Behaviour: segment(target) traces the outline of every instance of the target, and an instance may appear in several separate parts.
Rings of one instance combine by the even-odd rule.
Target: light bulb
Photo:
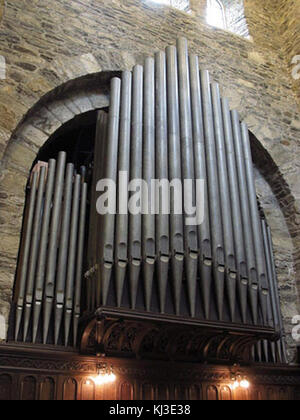
[[[235,381],[234,385],[234,389],[235,389],[239,388],[240,384],[238,381]]]
[[[111,377],[111,382],[115,382],[116,380],[116,375],[112,374],[110,375]]]
[[[247,389],[251,386],[250,385],[249,381],[245,380],[242,380],[240,384],[241,387],[245,389]]]

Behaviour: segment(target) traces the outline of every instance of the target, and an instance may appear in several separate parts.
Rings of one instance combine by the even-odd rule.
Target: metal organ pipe
[[[279,288],[277,276],[276,272],[274,252],[273,249],[273,244],[271,230],[269,226],[267,226],[267,230],[269,250],[271,257],[272,276],[273,278],[275,291],[275,295],[277,311],[279,319],[279,324],[282,337],[281,338],[280,342],[281,346],[281,350],[280,353],[282,356],[282,362],[284,363],[288,363],[288,358],[286,349],[285,338],[285,334],[284,329],[283,320],[281,312],[281,307],[279,293]]]
[[[215,132],[217,155],[218,168],[220,191],[220,199],[224,239],[225,254],[226,274],[226,282],[231,321],[235,323],[236,301],[236,282],[237,274],[235,250],[233,232],[232,211],[231,206],[229,186],[227,161],[226,158],[224,131],[219,85],[215,83],[211,84]]]
[[[155,61],[151,58],[147,58],[145,62],[144,81],[144,128],[143,151],[143,180],[146,181],[148,188],[155,177]],[[154,197],[150,198],[149,191],[142,191],[142,198],[143,216],[143,236],[142,240],[143,258],[144,286],[145,294],[146,310],[150,312],[153,285],[154,273],[156,258],[155,229],[155,216],[150,210],[155,207]]]
[[[52,315],[55,286],[55,280],[57,256],[57,248],[59,229],[60,216],[62,201],[64,182],[66,159],[66,153],[61,152],[58,158],[54,197],[53,204],[48,251],[48,260],[46,274],[46,282],[44,298],[44,308],[43,331],[43,344],[47,343],[51,314]]]
[[[20,260],[20,269],[18,274],[17,287],[17,301],[16,316],[15,335],[15,339],[17,342],[20,329],[23,311],[26,285],[26,279],[28,268],[29,257],[31,236],[33,224],[35,202],[37,185],[38,177],[38,173],[34,172],[31,179],[30,184],[30,191],[29,198],[28,211],[25,217],[25,230],[24,235],[22,239],[22,252]]]
[[[169,177],[170,180],[182,180],[181,155],[179,105],[178,78],[177,50],[175,46],[171,46],[166,49],[167,63],[167,81],[168,103],[168,133]],[[180,205],[183,209],[183,197],[175,196],[175,191],[171,188],[170,195],[170,237],[171,257],[172,277],[174,301],[175,311],[178,316],[180,313],[184,259],[183,219],[182,214],[175,214],[175,201],[181,200]]]
[[[47,258],[47,248],[51,214],[52,199],[54,188],[56,169],[56,161],[52,159],[48,162],[47,181],[42,219],[41,236],[40,241],[35,287],[34,303],[33,322],[33,343],[35,343],[37,337],[39,321],[40,321],[43,297],[45,281],[45,277]]]
[[[142,180],[142,174],[143,146],[143,66],[135,66],[133,73],[132,116],[131,124],[132,124],[131,143],[130,180]],[[141,269],[142,257],[142,215],[140,211],[138,214],[130,214],[129,220],[129,268],[131,308],[135,309]],[[142,191],[139,190],[140,200],[142,196]],[[133,199],[132,194],[129,200]]]
[[[71,219],[72,195],[72,188],[74,172],[74,164],[68,164],[67,166],[64,190],[62,214],[62,218],[61,227],[58,260],[58,267],[56,281],[56,291],[54,316],[55,320],[55,334],[54,336],[55,344],[58,344],[59,335],[62,321],[65,296],[66,277],[68,260],[69,242],[70,223]]]
[[[82,178],[81,193],[80,210],[78,230],[78,239],[77,258],[76,271],[75,284],[74,286],[75,290],[74,303],[73,326],[73,346],[75,347],[77,342],[78,332],[78,328],[81,311],[81,302],[82,280],[83,261],[84,253],[85,232],[86,220],[87,194],[87,184]]]
[[[130,156],[131,134],[131,118],[132,96],[132,73],[127,71],[122,74],[121,106],[120,117],[120,132],[119,145],[118,168],[119,173],[123,173],[126,178],[127,182],[129,182],[130,169]],[[119,211],[116,217],[116,259],[115,266],[117,304],[121,308],[125,279],[128,265],[128,227],[129,217],[128,217],[127,208],[123,215]],[[128,203],[128,186],[119,184],[118,183],[119,194],[122,194],[123,200]]]
[[[189,65],[188,49],[186,40],[182,38],[177,41],[178,57],[178,73],[179,87],[180,109],[181,134],[182,154],[182,180],[193,180],[193,186],[190,192],[184,184],[184,202],[195,204],[196,200],[195,194],[196,190],[195,181],[193,140],[191,104]],[[198,267],[198,251],[197,226],[189,226],[186,221],[184,230],[185,252],[185,263],[190,312],[191,316],[195,318],[196,304],[197,271]],[[187,213],[185,208],[184,214],[186,218],[192,216]]]
[[[198,228],[199,263],[199,267],[201,286],[201,292],[204,309],[205,318],[208,320],[210,317],[211,302],[212,270],[212,259],[211,240],[210,221],[207,178],[206,154],[203,117],[201,88],[200,84],[199,61],[197,56],[191,54],[190,59],[191,91],[193,118],[193,131],[194,145],[195,167],[195,178],[204,181],[204,218],[203,222]]]
[[[80,201],[81,175],[76,175],[73,187],[73,199],[71,217],[70,237],[70,241],[68,257],[67,273],[66,282],[65,302],[64,315],[64,343],[66,347],[69,340],[71,323],[74,306],[74,287],[76,260],[76,249],[78,234],[79,205]]]
[[[206,151],[207,171],[209,198],[211,225],[212,249],[213,259],[213,270],[217,307],[219,321],[223,319],[224,299],[225,273],[225,262],[223,234],[222,220],[220,202],[220,191],[219,187],[215,137],[213,118],[213,113],[209,73],[205,70],[201,70],[201,84],[203,104],[203,113]]]
[[[168,144],[166,140],[168,135],[167,116],[167,100],[166,61],[165,53],[159,51],[155,57],[156,81],[156,178],[159,180],[169,180],[168,159]],[[169,222],[169,216],[162,213],[162,191],[160,188],[159,195],[159,200],[158,209],[159,213],[156,217],[156,241],[157,263],[157,270],[159,290],[159,300],[161,313],[165,313],[166,293],[168,280],[170,253]]]
[[[111,82],[111,104],[109,112],[108,123],[107,142],[106,140],[107,154],[104,163],[105,167],[104,172],[104,178],[113,181],[115,186],[117,182],[117,161],[119,138],[120,95],[121,93],[121,80],[118,78],[113,78]],[[101,226],[102,234],[100,237],[100,256],[99,271],[100,295],[98,295],[98,302],[102,301],[103,306],[107,304],[108,295],[110,286],[114,261],[114,246],[115,224],[115,214],[110,213],[101,216]],[[112,199],[116,199],[116,197],[112,197]]]
[[[269,288],[266,276],[266,262],[263,244],[263,241],[261,225],[258,209],[257,199],[254,179],[252,155],[250,147],[249,132],[247,125],[243,122],[241,125],[243,150],[245,162],[247,185],[248,187],[251,217],[252,228],[256,259],[259,285],[260,288],[259,293],[260,300],[264,325],[268,325],[268,308]]]
[[[258,278],[256,266],[256,261],[254,249],[253,231],[249,222],[251,219],[250,207],[246,175],[245,162],[243,152],[239,115],[236,110],[231,111],[233,132],[234,146],[237,168],[242,216],[245,245],[248,269],[249,281],[249,297],[251,309],[251,313],[254,324],[257,325],[259,320],[258,319]]]
[[[33,298],[34,290],[34,285],[36,269],[38,252],[39,242],[39,231],[41,220],[41,213],[43,201],[44,187],[45,187],[46,167],[44,166],[37,169],[38,170],[39,178],[34,217],[34,220],[32,234],[31,246],[29,262],[29,266],[27,278],[26,296],[25,303],[26,303],[25,310],[24,321],[23,336],[23,340],[25,343],[28,333],[29,325],[32,309]]]
[[[228,100],[225,98],[222,99],[222,108],[224,128],[225,142],[228,170],[228,175],[230,191],[230,197],[232,212],[232,218],[237,266],[238,279],[237,283],[238,287],[240,307],[243,323],[247,324],[247,308],[248,286],[248,277],[243,229],[242,215],[239,190],[239,184],[236,163],[236,158],[233,141],[233,136],[231,116]]]

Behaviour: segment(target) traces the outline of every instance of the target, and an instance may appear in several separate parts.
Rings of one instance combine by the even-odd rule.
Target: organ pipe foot
[[[68,346],[70,333],[72,316],[72,310],[67,310],[65,311],[64,324],[64,344],[66,348]]]
[[[143,266],[144,274],[144,282],[145,298],[146,310],[149,312],[151,308],[151,303],[153,286],[153,282],[155,265],[155,259],[153,258],[147,258],[146,261]]]
[[[61,328],[63,313],[63,306],[61,305],[57,305],[55,309],[55,338],[55,345],[57,345],[59,340],[59,336]]]
[[[35,345],[37,338],[38,328],[41,315],[41,312],[42,306],[41,302],[35,302],[34,306],[33,317],[33,342]]]
[[[25,343],[27,338],[29,327],[31,314],[31,310],[32,308],[31,304],[27,304],[25,307],[24,325],[23,334],[23,342]]]
[[[250,288],[249,292],[250,298],[251,313],[254,324],[257,325],[258,323],[258,289],[257,285],[251,285]]]
[[[198,258],[198,254],[195,252],[190,252],[188,258],[187,256],[186,265],[187,278],[188,292],[190,311],[191,317],[193,318],[195,317],[196,309],[196,298],[197,280]]]
[[[173,289],[176,315],[179,316],[180,314],[181,295],[182,285],[183,270],[184,262],[184,258],[183,254],[176,254],[172,259],[172,267]]]
[[[259,295],[260,299],[260,304],[262,313],[263,321],[264,325],[267,326],[268,324],[268,291],[264,289],[262,289]]]
[[[127,268],[127,262],[119,261],[118,261],[116,265],[116,290],[117,306],[120,308],[122,304],[123,293],[124,289],[124,285]]]
[[[160,310],[163,315],[165,313],[166,295],[167,286],[168,280],[169,258],[170,257],[161,256],[158,261],[158,276],[159,294]]]
[[[53,304],[53,300],[48,298],[47,298],[45,302],[44,309],[44,313],[43,332],[43,344],[47,344],[48,335],[49,331],[50,321],[52,312]]]
[[[130,289],[131,309],[133,309],[133,311],[136,307],[137,295],[140,276],[141,268],[141,261],[139,260],[133,260],[130,264]]]
[[[248,280],[246,279],[241,279],[238,283],[239,295],[240,301],[240,305],[242,320],[242,321],[245,325],[247,322],[247,307],[248,287]]]
[[[17,307],[16,314],[16,318],[15,335],[15,341],[18,341],[18,339],[21,323],[23,311],[23,308],[21,307]]]
[[[107,304],[108,295],[109,291],[112,274],[113,263],[109,262],[104,262],[106,263],[102,264],[100,269],[101,271],[101,282],[102,298],[102,302],[103,306],[106,306]]]
[[[205,319],[208,320],[210,319],[210,307],[211,297],[212,275],[212,261],[209,259],[205,259],[200,268],[201,272],[201,291],[204,308]]]
[[[234,324],[235,321],[236,303],[236,287],[237,273],[233,272],[229,272],[227,276],[227,290],[229,305],[231,320]]]
[[[79,314],[75,314],[74,316],[73,323],[73,346],[76,347],[77,345],[78,328],[80,316]]]
[[[221,322],[223,319],[224,296],[225,273],[225,267],[223,266],[219,266],[214,269],[215,278],[215,285],[216,297],[217,305],[218,317]]]

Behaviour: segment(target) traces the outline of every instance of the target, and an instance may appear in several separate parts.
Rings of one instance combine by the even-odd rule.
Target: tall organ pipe
[[[32,235],[30,256],[29,263],[29,267],[27,279],[26,298],[25,312],[23,332],[23,341],[26,342],[31,314],[32,308],[34,289],[35,278],[37,261],[39,242],[39,232],[41,221],[41,215],[43,200],[44,188],[45,186],[46,168],[44,165],[43,167],[39,168],[39,181],[35,212],[34,215],[34,219]]]
[[[212,91],[212,98],[214,114],[214,121],[216,142],[218,169],[219,177],[221,209],[223,226],[225,251],[226,275],[226,280],[227,290],[231,321],[235,323],[236,297],[236,283],[237,273],[235,252],[233,231],[232,214],[228,175],[228,170],[226,157],[224,133],[224,127],[223,123],[220,93],[219,86],[217,83],[212,83],[211,87]]]
[[[180,128],[179,115],[178,69],[177,60],[177,50],[175,46],[171,46],[166,49],[167,61],[167,80],[168,102],[168,130],[169,178],[171,180],[182,180],[181,159]],[[181,200],[180,205],[182,209],[182,192],[180,197],[175,195],[175,191],[171,187],[170,194],[170,236],[171,258],[174,301],[176,314],[180,315],[180,309],[182,289],[182,283],[184,260],[183,218],[181,214],[175,214],[175,205],[178,206],[178,200]]]
[[[119,134],[120,101],[121,85],[121,80],[118,78],[113,78],[111,82],[111,104],[109,112],[108,126],[107,141],[106,145],[107,149],[107,155],[104,163],[105,165],[105,173],[104,178],[109,180],[116,185],[117,181],[117,158],[118,154]],[[100,237],[100,260],[99,281],[101,285],[102,304],[105,306],[107,303],[108,294],[111,280],[114,260],[114,247],[115,225],[115,214],[105,214],[102,217],[101,229],[102,227],[102,234]],[[98,302],[100,298],[98,294]]]
[[[132,110],[132,125],[131,148],[131,157],[130,180],[142,180],[143,140],[143,67],[138,65],[134,67],[133,76],[133,87]],[[142,256],[142,216],[140,211],[138,214],[130,214],[129,241],[129,261],[131,308],[135,310],[141,268]],[[140,190],[140,197],[142,196],[142,192]]]
[[[218,180],[218,174],[215,139],[213,120],[213,113],[209,74],[207,70],[201,70],[201,82],[203,106],[204,128],[206,149],[207,169],[211,224],[212,247],[213,259],[213,270],[218,314],[219,320],[223,320],[224,296],[225,272],[225,262],[222,221],[220,203],[220,194]]]
[[[77,247],[78,227],[80,196],[81,179],[81,175],[76,175],[73,187],[73,197],[71,219],[70,236],[70,240],[68,258],[68,262],[66,284],[65,300],[64,315],[64,343],[66,347],[69,340],[70,333],[70,329],[74,304],[74,285],[75,281],[76,265],[76,253]]]
[[[232,210],[232,220],[235,245],[235,250],[237,263],[238,283],[237,281],[241,313],[243,323],[247,323],[247,308],[248,286],[248,278],[245,248],[245,244],[243,230],[242,215],[239,190],[238,177],[236,163],[236,159],[233,141],[233,137],[232,124],[229,104],[227,99],[222,99],[222,109],[224,126],[225,144],[228,169],[228,175],[230,191],[230,198]]]
[[[87,306],[89,310],[95,309],[95,304],[98,308],[101,303],[100,299],[101,295],[101,287],[99,273],[99,258],[101,258],[98,243],[98,239],[101,232],[101,216],[97,213],[96,202],[96,188],[98,181],[103,179],[105,175],[105,164],[107,147],[106,145],[107,137],[108,115],[101,110],[98,115],[97,122],[95,144],[93,175],[91,196],[90,205],[90,217],[89,240],[88,259],[91,270],[86,276],[87,282]]]
[[[251,308],[251,312],[254,324],[258,325],[258,281],[254,248],[254,242],[253,233],[250,222],[251,218],[248,190],[244,157],[243,152],[239,115],[237,111],[233,110],[231,113],[232,117],[233,131],[234,144],[239,182],[239,187],[241,207],[242,212],[243,228],[245,243],[249,280],[250,281],[249,288],[249,296]]]
[[[143,261],[144,283],[146,310],[150,312],[152,293],[154,272],[156,257],[155,232],[155,216],[151,210],[155,205],[151,199],[148,190],[151,185],[151,181],[155,178],[155,64],[153,58],[147,58],[145,62],[144,83],[144,128],[143,151],[143,179],[148,185],[147,191],[142,191],[143,197],[143,238],[142,243],[143,247]]]
[[[268,309],[269,287],[266,275],[266,263],[260,218],[258,208],[253,169],[253,163],[250,145],[248,126],[244,122],[241,125],[242,133],[242,140],[245,163],[246,170],[246,174],[249,196],[250,207],[252,227],[254,235],[254,243],[260,291],[259,289],[259,295],[260,299],[264,325],[268,325]]]
[[[59,228],[64,182],[65,169],[66,163],[66,152],[60,152],[59,154],[57,168],[53,206],[48,251],[48,260],[46,274],[46,281],[44,301],[43,337],[43,343],[46,344],[47,340],[51,315],[52,315],[55,286],[56,265],[57,259],[57,251]]]
[[[127,183],[129,182],[130,166],[130,155],[131,133],[131,112],[132,90],[132,73],[126,70],[122,75],[121,109],[120,116],[120,129],[119,146],[118,169],[120,175],[121,171],[126,178]],[[116,218],[116,286],[117,304],[119,308],[121,306],[125,279],[128,263],[128,223],[129,219],[127,210],[128,206],[128,185],[121,185],[119,181],[119,195],[122,194],[122,200],[126,204],[126,208],[124,212],[118,211]]]
[[[194,162],[193,135],[190,86],[189,61],[187,40],[182,38],[177,41],[178,55],[179,94],[180,100],[181,141],[182,145],[182,172],[183,180],[191,180],[193,184],[192,190],[186,188],[184,182],[184,201],[196,205],[196,192]],[[198,251],[197,226],[193,225],[189,226],[185,220],[184,234],[185,236],[185,256],[186,274],[188,289],[189,304],[191,317],[195,317],[196,305],[196,292],[197,282],[198,260]],[[185,208],[184,214],[186,218],[192,216],[187,213]],[[197,218],[197,210],[194,217]]]
[[[51,210],[54,187],[56,168],[56,161],[53,159],[51,159],[48,164],[47,178],[47,182],[44,205],[42,221],[40,245],[39,247],[38,260],[36,275],[35,292],[34,301],[33,324],[33,343],[35,343],[37,337],[38,327],[41,315],[42,302],[43,298],[45,281],[45,277],[47,258],[47,249],[50,224]]]
[[[280,339],[281,346],[281,350],[282,358],[283,362],[287,364],[288,363],[288,359],[285,342],[284,329],[281,308],[279,293],[279,287],[277,277],[275,264],[275,260],[273,248],[273,244],[271,230],[269,226],[267,226],[268,241],[269,249],[269,250],[271,257],[272,274],[274,283],[275,293],[277,311],[279,319],[279,323],[281,334],[281,341]]]
[[[193,117],[193,131],[194,143],[195,165],[195,175],[196,179],[204,180],[204,218],[203,222],[198,228],[198,241],[200,257],[199,260],[199,268],[201,280],[201,292],[205,318],[208,320],[210,316],[211,284],[212,276],[212,258],[211,243],[210,220],[208,194],[207,179],[206,156],[203,121],[202,98],[199,73],[199,61],[197,56],[193,55],[190,58],[191,90]]]
[[[168,136],[167,115],[167,97],[166,93],[167,89],[166,74],[166,57],[164,52],[158,52],[155,57],[156,75],[156,178],[160,181],[169,179],[168,162],[168,144],[166,140]],[[158,214],[156,217],[156,241],[157,263],[157,270],[159,289],[159,295],[160,309],[161,313],[165,313],[166,293],[168,281],[168,274],[170,254],[169,229],[169,216],[162,213],[162,200],[164,199],[161,188],[159,194],[159,202],[157,205]]]
[[[83,182],[81,189],[81,196],[80,211],[78,233],[77,263],[76,266],[75,288],[74,303],[73,330],[73,343],[74,347],[76,346],[78,333],[78,328],[81,310],[81,300],[82,280],[83,262],[84,250],[85,234],[86,216],[87,194],[87,183]]]
[[[62,217],[60,237],[58,261],[58,265],[56,283],[55,315],[54,318],[55,332],[54,337],[55,343],[57,346],[61,326],[65,297],[66,276],[67,270],[69,245],[70,223],[71,219],[72,197],[72,187],[74,172],[74,165],[71,163],[67,165],[63,203]]]
[[[17,298],[16,320],[15,331],[15,339],[17,342],[20,329],[23,311],[27,276],[29,260],[31,239],[33,224],[35,203],[36,201],[37,184],[38,180],[38,173],[34,172],[31,179],[29,199],[28,213],[27,213],[24,225],[25,229],[24,235],[22,241],[22,252],[20,266],[20,270],[18,274],[18,279],[17,285],[18,289],[16,294]]]

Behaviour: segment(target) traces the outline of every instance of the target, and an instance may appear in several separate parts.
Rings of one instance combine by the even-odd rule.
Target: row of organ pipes
[[[132,72],[124,71],[121,78],[112,78],[111,84],[109,112],[99,111],[94,153],[93,175],[89,195],[85,167],[77,174],[72,163],[66,164],[66,153],[61,152],[56,160],[37,164],[31,174],[28,199],[26,205],[15,293],[15,341],[76,345],[78,338],[78,324],[83,311],[92,314],[99,308],[108,307],[135,312],[164,314],[182,319],[196,319],[225,326],[235,325],[271,328],[281,339],[275,343],[261,341],[253,349],[253,359],[260,361],[287,362],[271,233],[265,219],[260,216],[257,201],[248,127],[240,119],[237,111],[231,110],[227,99],[221,97],[219,85],[211,81],[208,71],[200,70],[197,56],[188,54],[187,40],[179,38],[177,45],[146,59],[144,66],[136,65]],[[170,214],[163,214],[161,207],[163,190],[160,190],[158,214],[129,214],[125,211],[101,215],[97,214],[98,182],[103,179],[109,179],[117,185],[117,195],[128,201],[131,197],[126,184],[133,179],[143,179],[149,185],[152,180],[193,180],[193,189],[184,187],[180,198],[183,215],[176,212],[178,196],[171,187],[169,198]],[[188,225],[185,221],[189,215],[183,201],[196,203],[197,180],[204,180],[204,222],[198,225]],[[149,208],[153,208],[153,197],[142,198]],[[86,225],[88,203],[90,208],[89,226]],[[126,174],[125,181],[119,182],[119,173]],[[85,241],[86,227],[88,228],[88,247]],[[81,294],[86,295],[86,303],[81,302]]]
[[[87,184],[85,180],[86,169],[82,166],[80,173],[76,173],[73,163],[66,163],[67,156],[66,152],[61,152],[57,160],[51,159],[48,163],[38,162],[33,168],[28,186],[29,194],[25,211],[23,232],[21,242],[15,294],[15,329],[14,333],[15,341],[19,341],[35,343],[40,341],[44,344],[63,344],[67,346],[71,343],[76,347],[77,341],[77,334],[81,310],[82,271],[84,251],[87,193]]]
[[[87,286],[87,308],[91,312],[100,307],[113,307],[202,319],[209,321],[269,327],[279,332],[283,330],[271,235],[265,220],[261,220],[257,200],[248,127],[240,119],[237,111],[231,110],[227,99],[221,97],[219,85],[211,81],[208,71],[200,70],[197,56],[188,54],[187,40],[179,38],[177,45],[146,59],[144,66],[136,65],[132,72],[124,71],[121,78],[113,78],[111,82],[111,100],[109,114],[99,112],[94,159],[93,196],[91,200],[88,270],[85,275]],[[120,171],[127,174],[127,182],[141,178],[149,184],[153,179],[204,180],[204,222],[198,226],[189,226],[184,223],[187,214],[177,214],[174,210],[174,201],[178,199],[170,188],[170,215],[160,214],[107,214],[100,216],[96,213],[97,183],[100,179],[110,179],[117,184],[117,195],[130,199],[126,183],[121,184]],[[262,341],[253,350],[253,357],[261,361],[270,361],[270,353],[275,361],[287,361],[284,342],[282,338],[277,344]],[[191,190],[183,191],[183,198],[196,202],[196,186]],[[151,209],[150,197],[142,197]]]

